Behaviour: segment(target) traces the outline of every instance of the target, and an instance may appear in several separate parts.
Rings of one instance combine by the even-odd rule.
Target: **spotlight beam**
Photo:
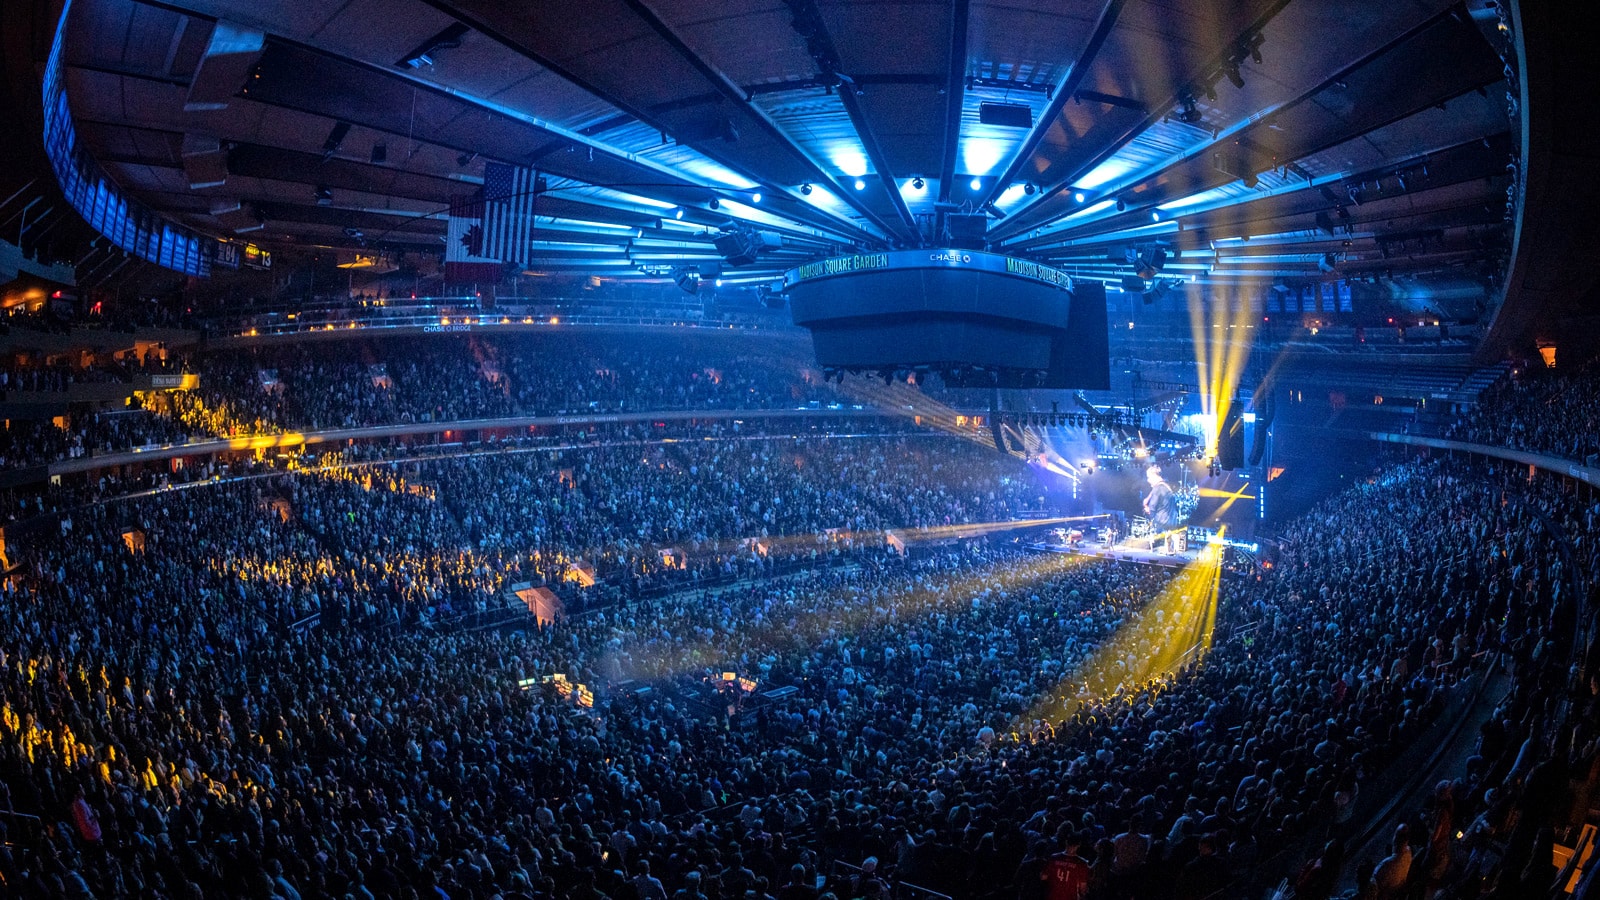
[[[1014,724],[1013,732],[1029,734],[1033,720],[1065,719],[1083,705],[1105,702],[1121,697],[1130,699],[1143,690],[1159,690],[1186,668],[1203,660],[1211,648],[1219,599],[1223,545],[1207,545],[1148,605],[1107,639],[1052,692]]]

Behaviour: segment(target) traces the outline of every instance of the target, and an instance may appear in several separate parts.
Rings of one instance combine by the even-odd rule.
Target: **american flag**
[[[532,258],[531,245],[534,239],[536,190],[537,173],[531,168],[488,162],[486,166],[483,193],[483,255],[512,263],[525,264]]]

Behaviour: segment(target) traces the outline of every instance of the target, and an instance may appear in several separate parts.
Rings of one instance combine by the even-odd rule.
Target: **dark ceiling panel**
[[[531,6],[504,0],[75,0],[67,86],[83,142],[130,192],[207,228],[211,202],[247,201],[269,217],[262,241],[348,245],[346,230],[392,232],[419,251],[438,235],[449,199],[475,191],[488,161],[535,165],[555,186],[539,200],[541,214],[648,229],[700,258],[708,232],[738,226],[731,213],[800,239],[810,225],[827,233],[748,271],[847,250],[835,236],[932,244],[937,198],[1000,206],[989,233],[1015,251],[1068,261],[1146,234],[1197,250],[1230,229],[1301,235],[1257,240],[1238,256],[1291,256],[1340,238],[1316,235],[1331,212],[1351,227],[1349,252],[1369,265],[1380,230],[1415,226],[1447,235],[1422,256],[1435,261],[1487,247],[1508,151],[1502,140],[1465,150],[1474,137],[1506,131],[1500,61],[1484,39],[1485,25],[1437,0],[975,0],[960,4],[915,0],[552,0]],[[216,17],[269,35],[257,78],[223,110],[184,112],[188,83]],[[545,262],[633,273],[617,236],[602,241],[570,229],[547,232],[550,241],[610,247],[551,252]],[[232,148],[226,184],[188,191],[180,149],[202,137]],[[1269,198],[1240,186],[1238,165],[1219,172],[1212,156],[1233,147],[1253,171],[1293,161],[1303,173],[1270,172]],[[398,59],[459,20],[468,31],[421,69],[396,66]],[[980,100],[1027,105],[1038,133],[979,121]],[[1087,204],[1113,194],[1129,200],[1128,212],[1093,211],[1061,189],[1097,171]],[[1147,206],[1197,194],[1192,212],[1152,227]],[[808,10],[823,25],[831,57],[802,36],[796,14]],[[1387,175],[1357,207],[1340,196],[1347,180]],[[1427,156],[1428,176],[1398,190],[1392,172]],[[340,146],[325,154],[322,144],[338,121],[349,126]],[[759,208],[745,185],[725,182],[729,172],[760,184]],[[935,190],[901,188],[915,174],[938,182]],[[1291,189],[1306,175],[1335,189]],[[1261,34],[1260,62],[1239,41]],[[312,186],[331,188],[334,202],[318,206]],[[1229,57],[1239,64],[1238,87],[1225,74]],[[1052,110],[1049,92],[1069,84]]]
[[[469,21],[491,29],[507,43],[527,53],[534,60],[598,94],[635,117],[674,136],[712,158],[767,185],[785,188],[826,179],[813,163],[747,103],[729,96],[739,89],[717,76],[686,47],[677,47],[648,21],[649,9],[626,0],[567,0],[543,5],[541,16],[507,16],[497,0],[436,0]]]

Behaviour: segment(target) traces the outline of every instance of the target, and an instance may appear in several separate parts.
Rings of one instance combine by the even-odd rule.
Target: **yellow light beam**
[[[1200,488],[1198,494],[1202,497],[1223,498],[1224,502],[1212,514],[1212,518],[1220,518],[1237,500],[1255,500],[1255,495],[1245,493],[1247,486],[1242,486],[1237,492],[1230,492],[1209,488]]]
[[[1145,688],[1156,688],[1192,663],[1202,660],[1211,647],[1219,594],[1223,546],[1214,544],[1203,547],[1198,557],[1169,582],[1159,595],[1129,620],[1074,669],[1056,689],[1015,723],[1013,731],[1029,734],[1034,720],[1059,720],[1070,716],[1080,706],[1132,695]]]
[[[756,656],[787,649],[810,647],[823,640],[921,616],[940,609],[954,609],[970,604],[973,597],[994,587],[1011,590],[1040,579],[1057,576],[1070,569],[1087,563],[1090,558],[1064,554],[1044,554],[1024,562],[985,567],[957,578],[941,572],[925,580],[899,584],[893,597],[868,596],[855,584],[847,584],[819,596],[808,597],[804,607],[787,618],[751,622],[728,634],[672,643],[635,643],[620,652],[631,659],[630,677],[662,677],[722,666],[741,654]]]

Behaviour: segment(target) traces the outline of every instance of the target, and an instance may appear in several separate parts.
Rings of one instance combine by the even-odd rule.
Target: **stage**
[[[1158,541],[1156,549],[1151,550],[1149,538],[1126,538],[1114,544],[1109,544],[1096,540],[1084,540],[1075,545],[1063,543],[1043,542],[1032,544],[1031,548],[1045,552],[1069,554],[1176,568],[1182,568],[1199,558],[1201,547],[1192,544],[1180,552],[1168,553],[1162,552]]]

